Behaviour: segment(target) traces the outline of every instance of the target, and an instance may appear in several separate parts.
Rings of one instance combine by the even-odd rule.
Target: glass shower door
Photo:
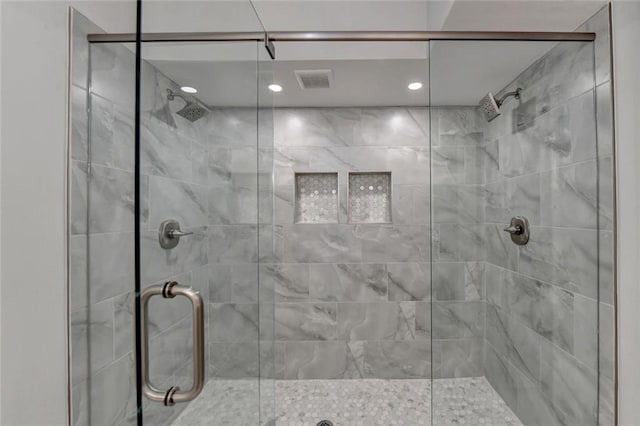
[[[266,61],[264,48],[259,42],[170,43],[145,43],[142,48],[140,153],[141,305],[142,416],[144,424],[259,424],[270,416],[268,372],[266,368],[272,352],[270,345],[273,308],[269,309],[268,295],[260,291],[259,260],[269,258],[270,167],[270,98],[263,89],[260,61]]]
[[[432,313],[434,424],[464,423],[469,424],[551,425],[562,424],[596,425],[598,417],[598,255],[598,229],[607,222],[598,205],[598,163],[595,115],[593,43],[587,42],[527,42],[431,41],[431,93],[433,248]]]

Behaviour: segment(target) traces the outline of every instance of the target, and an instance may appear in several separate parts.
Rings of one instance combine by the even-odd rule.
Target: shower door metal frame
[[[276,31],[274,32],[202,32],[143,33],[140,38],[142,42],[189,42],[234,41],[296,42],[363,41],[429,41],[436,40],[501,41],[595,41],[596,35],[592,32],[506,32],[458,31],[323,31],[308,32]],[[90,43],[130,43],[136,41],[136,33],[114,33],[112,34],[89,34],[87,38]]]

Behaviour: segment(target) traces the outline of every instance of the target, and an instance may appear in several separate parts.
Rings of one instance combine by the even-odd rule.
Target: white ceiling
[[[428,68],[431,67],[432,103],[444,105],[474,105],[487,91],[498,91],[552,47],[552,43],[528,42],[440,42],[431,42],[429,56],[426,43],[326,43],[318,42],[296,43],[276,43],[277,58],[273,66],[273,75],[265,77],[281,84],[286,88],[274,97],[276,106],[357,106],[426,105],[428,97],[426,90],[411,92],[405,86],[412,81],[428,82]],[[256,21],[251,2],[243,1],[220,2],[158,1],[145,0],[145,28],[149,31],[247,31],[260,31],[255,27],[262,25],[267,31],[360,30],[410,30],[573,31],[603,5],[603,1],[424,1],[254,0],[253,5],[261,22]],[[197,87],[201,101],[212,106],[256,105],[254,86],[246,82],[255,80],[257,45],[249,43],[145,45],[144,57],[175,81]],[[335,83],[332,89],[301,90],[293,74],[295,69],[333,69]]]

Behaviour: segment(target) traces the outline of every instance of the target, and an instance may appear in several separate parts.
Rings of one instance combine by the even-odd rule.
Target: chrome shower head
[[[507,93],[502,98],[497,100],[491,92],[484,96],[479,103],[480,106],[488,122],[489,122],[498,117],[501,113],[500,108],[504,102],[508,97],[513,96],[517,99],[519,99],[521,94],[522,89],[518,87],[515,91]]]
[[[180,94],[174,92],[170,89],[167,89],[167,99],[171,101],[178,97],[185,101],[186,105],[175,113],[181,116],[192,122],[196,121],[206,115],[209,111],[206,107],[202,106],[197,100],[193,99],[189,99]]]

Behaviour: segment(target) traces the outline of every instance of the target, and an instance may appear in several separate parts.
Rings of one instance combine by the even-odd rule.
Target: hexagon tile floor
[[[431,415],[431,380],[300,380],[276,381],[276,426],[315,426],[322,420],[329,420],[336,426],[428,426],[433,421],[434,426],[465,425],[508,426],[522,426],[521,422],[512,412],[484,377],[477,378],[441,379],[434,380],[433,420]],[[257,391],[255,381],[227,381],[210,381],[198,399],[190,404],[173,424],[178,425],[209,425],[213,418],[216,425],[249,426],[257,424],[258,409],[249,409],[257,404]],[[271,399],[265,393],[271,385],[262,388],[262,396]],[[272,421],[264,424],[274,425]]]

